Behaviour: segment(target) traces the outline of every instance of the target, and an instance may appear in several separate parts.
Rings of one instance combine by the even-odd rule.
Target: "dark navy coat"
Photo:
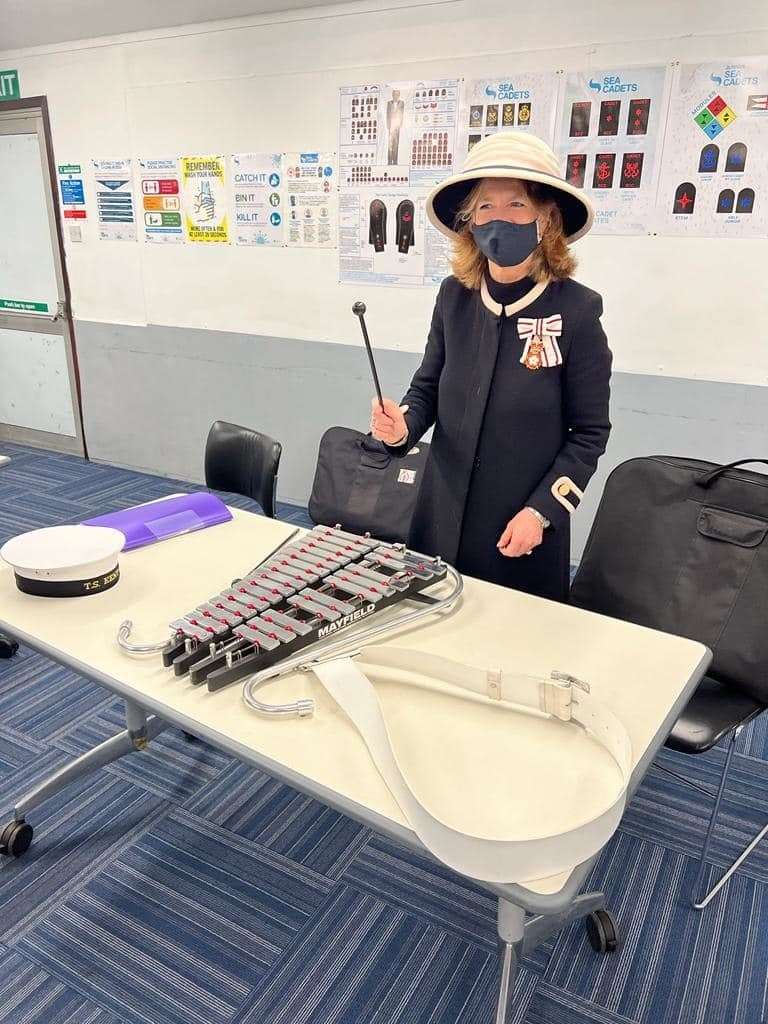
[[[529,290],[521,303],[502,306],[493,300],[485,285],[482,291],[466,289],[455,277],[448,277],[439,288],[424,358],[401,402],[407,403],[408,440],[392,452],[403,455],[434,423],[434,434],[409,538],[409,547],[428,554],[439,554],[465,574],[558,600],[567,599],[570,555],[570,512],[552,489],[574,509],[606,446],[610,430],[609,407],[611,355],[600,321],[602,299],[596,292],[570,279],[549,282],[531,302]],[[532,556],[506,558],[495,547],[509,520],[525,506],[532,506],[552,522]],[[555,334],[537,369],[523,362],[528,335]]]

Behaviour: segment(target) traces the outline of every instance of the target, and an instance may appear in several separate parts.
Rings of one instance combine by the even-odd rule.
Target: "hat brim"
[[[549,186],[562,214],[564,233],[568,242],[574,242],[588,232],[594,222],[594,209],[587,195],[580,189],[561,178],[545,172],[507,166],[487,166],[456,174],[446,179],[434,188],[427,199],[426,208],[429,220],[442,233],[455,240],[460,236],[454,227],[458,210],[476,184],[486,178],[508,178],[535,182]]]

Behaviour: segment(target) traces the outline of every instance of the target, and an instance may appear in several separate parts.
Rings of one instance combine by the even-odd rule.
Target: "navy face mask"
[[[534,251],[539,243],[537,220],[527,224],[517,224],[502,220],[494,220],[482,225],[471,224],[470,229],[479,248],[488,259],[499,266],[506,267],[515,266],[525,261]]]

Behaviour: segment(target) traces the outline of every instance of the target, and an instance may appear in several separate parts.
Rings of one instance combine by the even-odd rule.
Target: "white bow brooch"
[[[529,370],[539,370],[542,366],[550,367],[562,364],[562,354],[558,343],[558,339],[562,332],[562,318],[560,314],[543,318],[537,318],[519,317],[517,325],[519,336],[526,343],[520,360]]]

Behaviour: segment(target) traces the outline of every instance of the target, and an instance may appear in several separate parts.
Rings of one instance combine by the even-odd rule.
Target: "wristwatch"
[[[530,506],[526,506],[527,510],[532,513],[542,526],[542,529],[546,529],[551,525],[550,521],[543,515],[534,508]]]

